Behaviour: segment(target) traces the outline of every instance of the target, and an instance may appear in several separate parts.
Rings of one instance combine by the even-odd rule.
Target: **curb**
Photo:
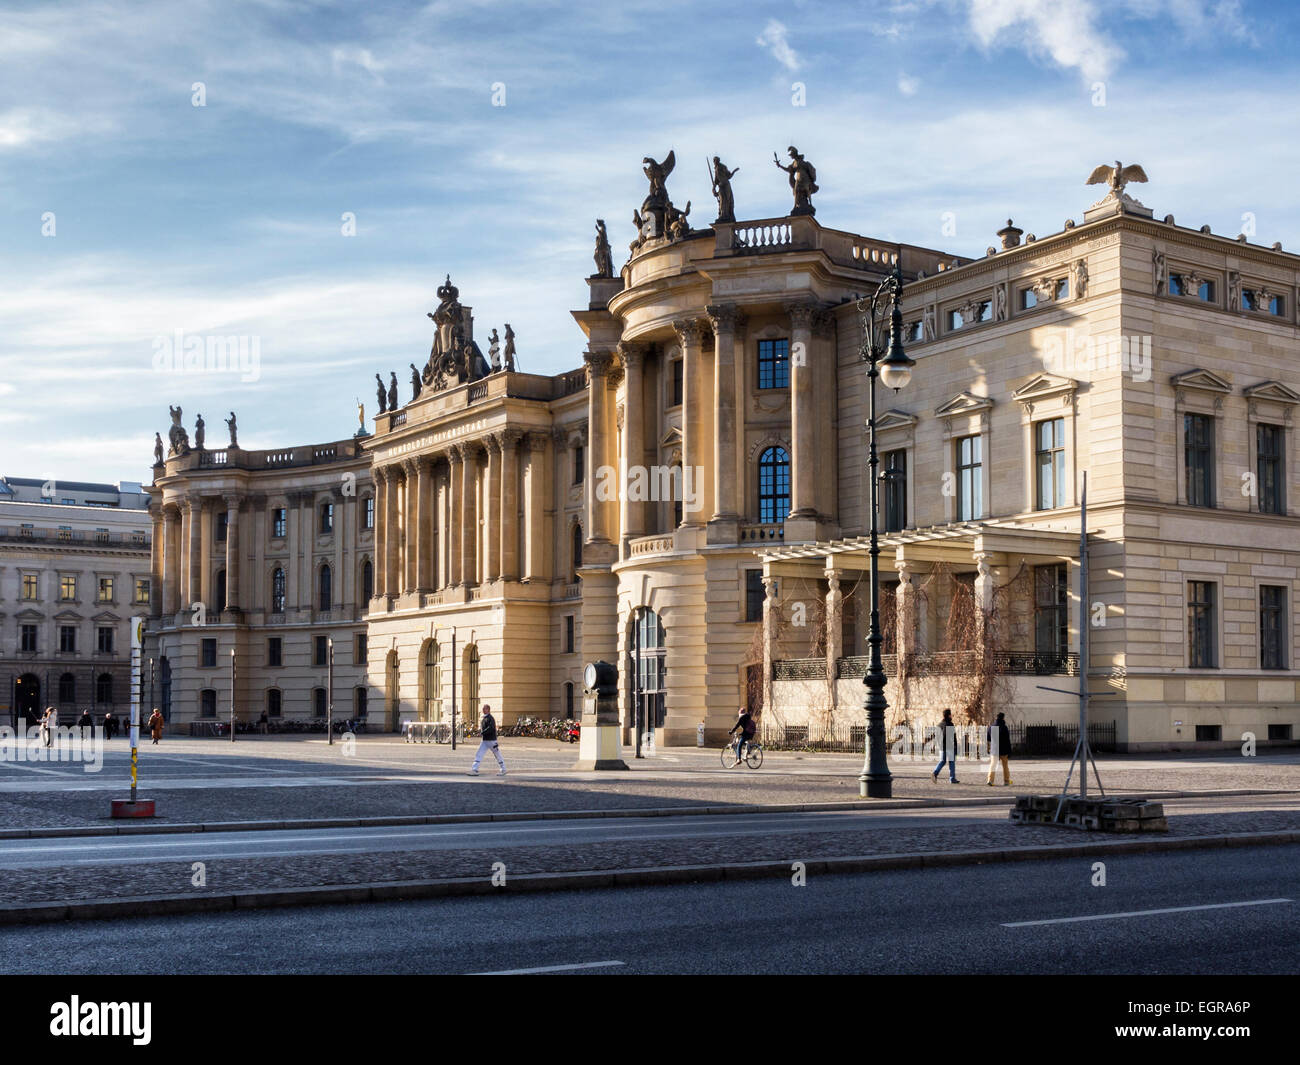
[[[658,867],[579,872],[522,874],[509,877],[504,887],[494,886],[488,877],[386,882],[251,891],[231,894],[166,895],[0,907],[0,926],[73,920],[221,912],[280,907],[411,900],[431,898],[696,883],[790,876],[791,861],[769,861],[751,863]],[[863,873],[1102,855],[1294,844],[1300,842],[1300,831],[1273,831],[1255,833],[1104,841],[1057,846],[1030,846],[991,851],[947,851],[817,859],[803,862],[807,874]]]
[[[547,820],[699,816],[875,810],[886,811],[948,807],[1014,806],[1015,795],[974,797],[873,800],[779,804],[637,808],[604,810],[538,811],[425,815],[397,815],[351,818],[318,818],[290,820],[156,823],[131,823],[0,830],[0,841],[25,839],[218,832],[295,830],[407,826]],[[1143,793],[1143,797],[1162,799],[1248,796],[1253,795],[1289,795],[1293,792],[1262,789],[1232,789],[1224,790]]]

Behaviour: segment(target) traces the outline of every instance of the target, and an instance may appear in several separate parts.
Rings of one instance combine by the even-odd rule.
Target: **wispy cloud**
[[[1032,55],[1044,57],[1067,69],[1076,69],[1088,80],[1105,79],[1124,56],[1124,50],[1096,25],[1097,12],[1091,0],[970,0],[970,23],[975,36],[986,48],[1003,42],[1021,46]]]
[[[799,56],[790,45],[788,39],[788,30],[784,24],[776,20],[769,20],[755,42],[767,50],[787,71],[794,72],[800,69],[802,63]]]

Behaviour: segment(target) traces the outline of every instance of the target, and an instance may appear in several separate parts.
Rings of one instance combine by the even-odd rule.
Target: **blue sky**
[[[716,153],[734,168],[738,218],[785,215],[791,197],[770,156],[795,143],[819,169],[818,220],[838,229],[980,255],[1007,217],[1043,236],[1098,198],[1083,182],[1094,164],[1142,162],[1152,182],[1133,191],[1159,215],[1235,236],[1252,216],[1258,242],[1300,250],[1297,17],[1290,5],[1179,0],[914,0],[900,3],[384,2],[77,0],[0,6],[0,473],[85,480],[149,479],[153,433],[167,428],[169,402],[207,419],[209,444],[223,445],[226,411],[238,411],[241,446],[261,449],[351,436],[357,397],[374,413],[373,373],[397,369],[405,400],[409,363],[427,358],[436,288],[448,271],[475,313],[478,339],[508,320],[517,332],[521,369],[551,373],[579,365],[584,341],[568,310],[585,305],[595,217],[606,219],[619,267],[645,187],[639,159],[677,150],[669,194],[703,223],[714,217],[704,160]],[[158,372],[154,340],[176,332],[258,338],[259,378]],[[356,236],[341,234],[345,211],[356,216]],[[203,82],[206,106],[193,107],[194,83]],[[504,84],[505,106],[492,106],[496,83]]]

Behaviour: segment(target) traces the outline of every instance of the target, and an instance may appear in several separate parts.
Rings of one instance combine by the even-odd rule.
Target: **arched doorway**
[[[635,609],[631,622],[628,645],[628,674],[629,682],[628,703],[631,713],[626,725],[631,729],[634,743],[639,735],[652,733],[664,724],[666,684],[666,639],[664,627],[655,612],[645,607]]]
[[[420,696],[420,720],[431,722],[441,721],[443,717],[441,682],[442,678],[439,643],[433,639],[427,639],[422,646],[420,657],[420,678],[419,682]]]
[[[39,678],[35,674],[27,673],[18,677],[16,681],[15,701],[16,713],[27,726],[37,725],[42,710],[41,703],[41,687]]]
[[[388,726],[391,731],[396,732],[400,730],[400,697],[399,684],[400,678],[398,652],[394,649],[388,652],[385,671],[386,681],[386,714]]]
[[[476,644],[471,644],[466,647],[463,657],[462,689],[464,702],[462,714],[467,724],[477,724],[480,715],[479,672],[480,660]],[[497,721],[501,723],[500,707],[497,711]]]

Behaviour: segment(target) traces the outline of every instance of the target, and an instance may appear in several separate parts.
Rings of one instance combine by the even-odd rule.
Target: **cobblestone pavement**
[[[157,800],[160,823],[382,816],[853,801],[857,799],[861,756],[770,752],[760,770],[723,770],[715,749],[668,748],[654,758],[634,762],[629,772],[583,773],[575,772],[576,749],[550,741],[506,738],[501,744],[511,774],[498,779],[490,758],[479,779],[466,777],[472,749],[405,743],[390,737],[364,738],[349,756],[342,745],[328,746],[323,739],[173,740],[141,749],[141,794]],[[37,766],[0,762],[0,828],[65,827],[108,823],[109,799],[125,796],[130,772],[125,748],[119,740],[108,750],[102,772],[86,773],[76,764]],[[1099,761],[1107,793],[1159,795],[1166,792],[1245,789],[1300,793],[1300,752],[1292,749],[1259,757],[1107,756]],[[896,798],[1010,797],[1011,792],[1060,791],[1069,761],[1013,761],[1014,788],[987,788],[982,764],[961,762],[958,785],[930,779],[930,763],[897,758],[891,762]]]
[[[1082,842],[1121,841],[1123,837],[994,821],[976,825],[920,827],[765,835],[753,829],[726,836],[570,844],[526,844],[461,850],[309,855],[205,861],[206,884],[194,887],[191,861],[142,862],[107,865],[70,865],[56,868],[0,870],[0,890],[11,904],[185,893],[227,893],[310,886],[483,876],[490,877],[494,862],[504,862],[508,875],[736,862],[813,860],[833,857],[957,850],[998,850],[1030,846],[1069,846]],[[1170,837],[1296,829],[1299,820],[1293,805],[1267,809],[1269,800],[1242,799],[1186,802],[1199,812],[1179,814],[1174,803],[1169,807]]]

